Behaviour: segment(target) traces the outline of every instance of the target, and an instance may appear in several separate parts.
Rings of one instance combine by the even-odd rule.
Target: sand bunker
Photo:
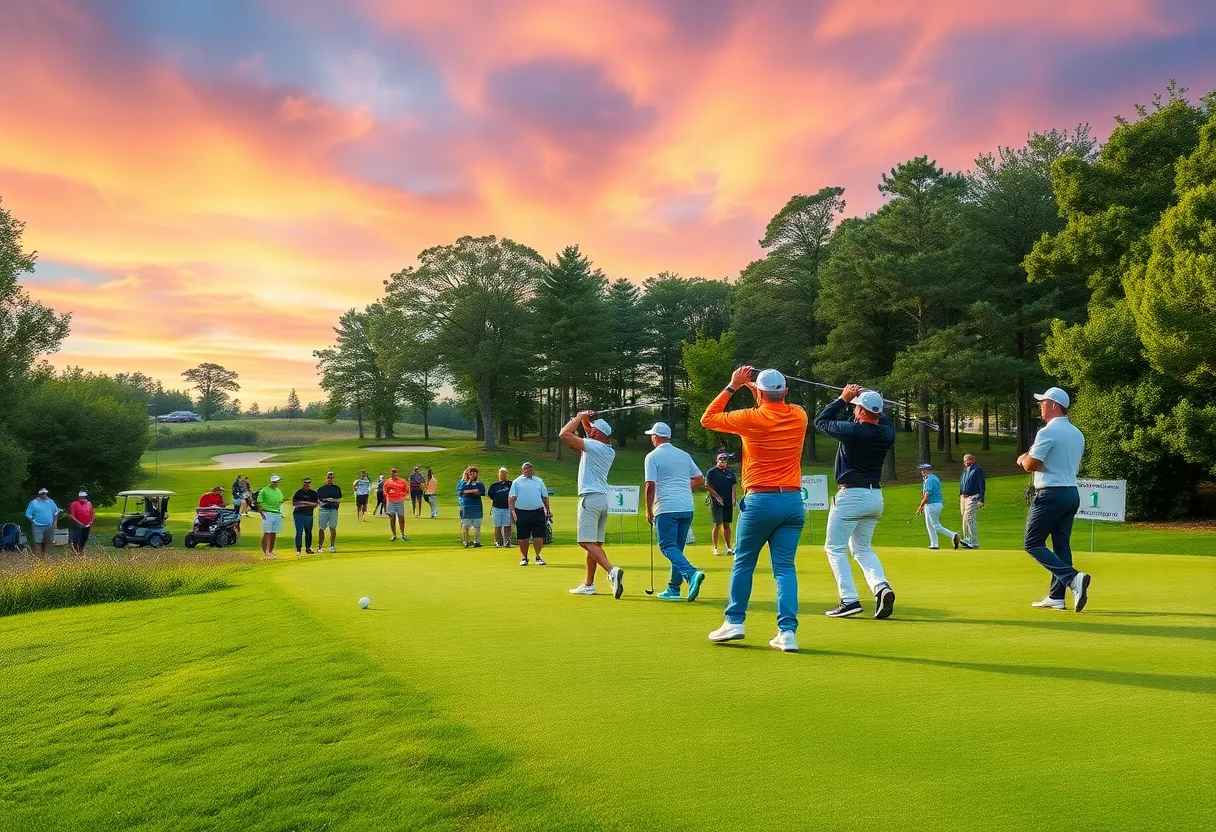
[[[235,453],[223,454],[211,457],[218,464],[212,468],[226,470],[230,469],[259,468],[273,467],[272,463],[264,462],[276,455],[257,452],[242,452]]]
[[[424,452],[440,452],[448,449],[434,446],[416,445],[408,446],[367,446],[361,449],[372,452],[390,452],[395,453]]]

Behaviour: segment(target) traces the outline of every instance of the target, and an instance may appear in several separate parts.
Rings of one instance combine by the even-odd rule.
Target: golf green
[[[344,508],[338,553],[252,563],[231,574],[232,587],[207,594],[0,617],[0,749],[0,829],[748,829],[1209,829],[1216,822],[1211,775],[1216,766],[1216,562],[1209,537],[1108,527],[1097,538],[1135,551],[1078,551],[1078,561],[1095,575],[1090,606],[1083,614],[1030,609],[1048,586],[1043,569],[1014,547],[1021,478],[993,481],[987,543],[982,551],[924,551],[924,529],[904,523],[917,501],[915,486],[890,490],[878,548],[899,598],[892,620],[857,619],[827,619],[836,591],[822,551],[822,513],[800,549],[801,653],[784,655],[766,645],[775,630],[775,595],[763,556],[744,642],[713,646],[705,635],[721,622],[730,561],[711,555],[704,517],[689,556],[710,575],[696,604],[649,598],[647,541],[610,544],[609,556],[625,568],[625,596],[571,597],[584,563],[571,538],[574,510],[564,468],[557,477],[558,541],[544,552],[549,566],[520,568],[517,551],[492,548],[462,549],[449,498],[438,520],[409,518],[409,542],[390,544],[383,517],[358,524]],[[165,464],[171,487],[194,489],[206,477],[189,454]],[[284,466],[316,468],[327,449],[302,449]],[[459,454],[435,454],[450,489]],[[364,458],[353,449],[340,467],[344,485]],[[667,573],[657,552],[656,587]]]

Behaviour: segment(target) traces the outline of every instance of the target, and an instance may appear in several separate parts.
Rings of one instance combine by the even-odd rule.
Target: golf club
[[[844,388],[826,384],[785,374],[786,381],[792,381],[835,392],[842,392]],[[913,417],[912,422],[923,425],[933,431],[940,431],[940,426],[929,417]],[[907,410],[912,410],[904,401],[883,398],[884,403],[889,405]]]
[[[654,595],[654,559],[653,555],[654,545],[654,526],[648,522],[650,533],[650,587],[644,591],[648,595]]]
[[[622,412],[642,408],[652,408],[659,407],[670,402],[664,401],[648,402],[625,406],[616,407],[594,410],[593,413],[597,416],[607,413]]]

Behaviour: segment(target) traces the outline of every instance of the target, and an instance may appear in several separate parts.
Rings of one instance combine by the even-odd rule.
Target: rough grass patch
[[[171,550],[138,550],[129,552],[38,558],[28,555],[5,556],[0,562],[0,616],[46,609],[119,601],[140,600],[178,594],[191,594],[215,591],[229,587],[228,575],[246,558],[235,553],[216,553],[212,552],[181,554]]]

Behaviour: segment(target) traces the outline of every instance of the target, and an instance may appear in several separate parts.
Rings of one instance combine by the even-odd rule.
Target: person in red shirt
[[[223,493],[225,489],[223,486],[215,486],[211,491],[206,493],[200,498],[198,506],[201,508],[222,508],[225,504]]]
[[[94,507],[88,498],[87,492],[80,491],[76,500],[69,505],[68,513],[71,523],[69,534],[70,545],[78,554],[82,554],[87,543],[95,516]]]

